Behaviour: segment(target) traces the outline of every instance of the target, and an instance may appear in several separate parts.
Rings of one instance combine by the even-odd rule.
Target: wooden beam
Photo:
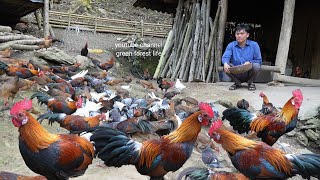
[[[275,66],[261,65],[261,70],[269,71],[276,72],[280,72],[280,68]],[[223,66],[221,66],[219,67],[218,68],[219,71],[223,71]]]
[[[301,78],[289,76],[283,75],[276,73],[274,76],[274,80],[288,83],[298,84],[303,85],[316,86],[320,86],[320,80],[315,79]]]
[[[49,0],[44,0],[44,7],[43,11],[44,9],[43,17],[44,15],[43,22],[44,20],[43,24],[44,36],[45,37],[50,35],[49,30]]]
[[[215,56],[217,61],[216,65],[219,66],[221,65],[222,57],[223,44],[224,40],[225,32],[225,27],[227,19],[228,4],[228,0],[222,0],[220,1],[221,9],[218,24],[218,29],[217,46],[217,51],[216,56]],[[217,80],[218,82],[220,81],[219,76],[217,76]]]
[[[281,29],[278,46],[275,65],[280,68],[280,74],[284,74],[287,62],[288,55],[292,31],[292,27],[293,23],[295,6],[295,0],[285,0],[284,2],[284,6],[282,24]]]

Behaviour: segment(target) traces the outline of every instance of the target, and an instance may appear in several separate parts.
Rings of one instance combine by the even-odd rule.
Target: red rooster
[[[54,113],[64,113],[68,115],[72,114],[73,113],[79,108],[82,106],[82,98],[78,98],[78,101],[74,101],[68,98],[66,100],[62,100],[57,98],[53,98],[46,95],[40,92],[33,94],[30,98],[32,99],[36,97],[37,97],[38,101],[40,104],[44,104]]]
[[[295,175],[299,174],[304,178],[310,179],[311,176],[320,178],[320,154],[286,154],[280,150],[272,147],[263,142],[258,142],[250,140],[226,130],[221,120],[216,120],[209,129],[209,136],[213,138],[218,143],[222,145],[223,149],[227,151],[232,163],[236,169],[246,176],[251,179],[286,179]]]
[[[68,130],[72,133],[76,133],[81,132],[89,128],[95,127],[99,126],[100,122],[101,121],[106,120],[106,116],[104,113],[91,117],[86,117],[75,115],[67,115],[63,113],[47,113],[39,116],[37,119],[41,123],[44,119],[48,119],[50,124],[54,122],[59,122],[60,126]]]
[[[246,110],[237,108],[232,108],[226,109],[223,113],[222,119],[227,119],[232,127],[240,133],[248,132],[251,131],[256,132],[258,137],[263,139],[261,140],[271,146],[284,134],[293,130],[296,126],[298,119],[298,114],[303,100],[303,96],[301,91],[298,89],[292,92],[293,96],[289,99],[280,112],[264,115],[263,114],[258,116]]]
[[[34,76],[38,75],[39,71],[38,70],[34,70],[22,67],[13,66],[9,66],[1,61],[0,62],[0,70],[6,71],[4,72],[9,76],[19,76],[19,77],[24,79],[29,78],[33,76]]]
[[[108,71],[110,69],[114,66],[115,62],[115,60],[116,60],[114,56],[111,56],[110,60],[106,61],[108,62],[102,63],[102,62],[98,60],[92,59],[93,64],[99,67],[100,69]]]
[[[140,143],[130,139],[122,132],[114,129],[103,127],[99,127],[95,130],[84,135],[94,144],[97,156],[108,166],[112,166],[119,167],[130,164],[134,165],[140,174],[151,176],[151,179],[163,179],[163,176],[169,172],[178,170],[188,159],[191,155],[197,137],[201,129],[201,125],[208,125],[209,119],[213,118],[213,112],[209,104],[203,103],[200,109],[202,110],[193,114],[183,121],[179,128],[168,135],[163,136],[158,140],[150,140]]]
[[[27,166],[34,172],[44,176],[48,179],[62,180],[83,175],[88,167],[92,162],[94,155],[94,150],[92,144],[85,139],[75,135],[52,134],[42,127],[38,121],[28,112],[32,107],[32,101],[25,99],[15,104],[10,111],[10,115],[12,116],[12,123],[19,128],[19,146],[20,152]]]

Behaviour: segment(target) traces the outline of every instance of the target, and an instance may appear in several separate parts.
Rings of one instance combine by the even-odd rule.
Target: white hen
[[[179,79],[177,79],[175,83],[175,89],[179,92],[180,92],[187,87],[185,85],[181,83]]]
[[[85,106],[76,110],[77,111],[72,114],[73,115],[77,115],[86,117],[90,117],[90,113],[92,112],[96,112],[100,110],[103,106],[101,102],[97,103],[95,103],[91,101],[86,101],[86,102]]]
[[[88,70],[82,70],[82,71],[73,76],[71,76],[72,81],[73,80],[80,77],[84,77],[88,72]]]

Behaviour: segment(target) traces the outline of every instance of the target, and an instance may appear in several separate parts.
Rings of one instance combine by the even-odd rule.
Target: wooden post
[[[228,4],[228,0],[222,0],[220,1],[221,9],[218,25],[218,30],[217,47],[217,52],[215,58],[217,59],[215,59],[217,63],[216,64],[216,68],[215,68],[217,71],[217,65],[220,65],[222,60],[222,54],[223,46],[225,31],[225,27],[227,18]],[[220,80],[218,74],[217,77],[217,82],[221,81]],[[216,71],[215,71],[216,73],[218,72]]]
[[[41,14],[40,10],[41,12],[41,9],[39,9],[34,12],[34,13],[37,23],[39,30],[42,28],[41,21],[42,19]]]
[[[144,37],[144,22],[145,21],[141,20],[141,37]]]
[[[96,35],[97,29],[97,14],[95,14],[95,22],[94,31],[94,35]]]
[[[49,30],[49,0],[44,0],[44,19],[43,17],[44,21],[43,23],[44,27],[43,25],[44,29],[43,29],[44,31],[44,37],[46,37],[50,35]]]
[[[284,2],[284,6],[282,24],[281,29],[278,46],[275,65],[276,64],[280,69],[280,74],[284,74],[286,66],[289,49],[293,22],[295,6],[295,0],[285,0]]]

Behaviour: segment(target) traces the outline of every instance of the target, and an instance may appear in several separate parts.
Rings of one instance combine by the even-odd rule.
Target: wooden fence
[[[131,21],[115,19],[107,18],[103,18],[95,16],[90,16],[74,14],[62,12],[54,11],[49,11],[50,18],[49,22],[52,27],[65,28],[77,27],[80,29],[90,30],[96,32],[116,33],[123,34],[141,34],[143,36],[166,37],[168,33],[172,28],[172,24],[164,24],[150,23],[142,21],[138,22],[139,21]]]

